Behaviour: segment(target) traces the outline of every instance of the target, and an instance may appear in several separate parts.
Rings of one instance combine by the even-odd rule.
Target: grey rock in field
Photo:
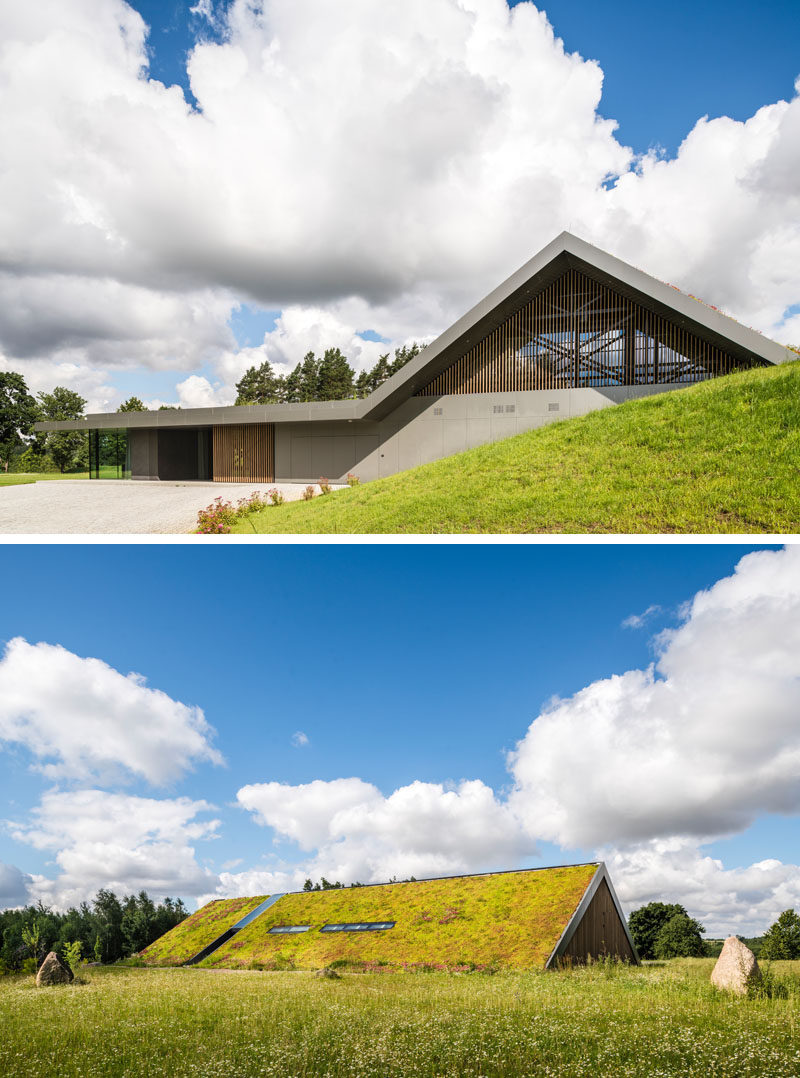
[[[720,955],[711,975],[711,983],[718,988],[742,995],[746,995],[749,983],[760,978],[760,971],[754,954],[744,943],[735,936],[730,936],[725,941]]]
[[[328,967],[316,971],[316,977],[332,979],[341,979],[340,975],[334,970]]]
[[[72,971],[61,961],[56,953],[51,951],[44,960],[37,973],[36,982],[37,986],[48,986],[59,984],[70,983],[74,978]]]

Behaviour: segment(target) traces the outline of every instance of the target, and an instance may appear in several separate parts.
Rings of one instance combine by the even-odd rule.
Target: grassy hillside
[[[138,1076],[318,1078],[520,1078],[526,1076],[629,1078],[797,1078],[800,1007],[800,963],[775,963],[773,969],[785,984],[785,998],[732,999],[708,983],[714,960],[677,960],[643,968],[595,966],[573,971],[497,975],[397,974],[344,976],[339,980],[322,980],[311,974],[108,968],[82,970],[80,984],[37,990],[32,977],[0,977],[0,1074],[7,1078],[53,1075],[63,1078]]]
[[[142,951],[141,956],[149,965],[181,965],[257,906],[266,896],[251,897],[226,900],[215,900],[207,904],[172,929]]]
[[[800,361],[778,367],[742,372],[669,393],[620,405],[580,418],[566,420],[390,477],[304,502],[269,508],[235,524],[238,533],[550,533],[794,533],[800,524]]]
[[[450,966],[473,963],[521,969],[543,967],[596,870],[595,864],[516,873],[508,873],[287,895],[201,963],[207,967],[320,968],[334,961],[383,962],[392,965],[427,963]],[[334,933],[319,932],[324,923],[395,921],[397,926],[386,931]],[[310,931],[295,935],[269,935],[269,929],[276,925],[312,925]]]

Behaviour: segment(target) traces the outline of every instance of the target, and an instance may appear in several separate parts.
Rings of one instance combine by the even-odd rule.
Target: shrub
[[[235,508],[230,501],[224,501],[221,496],[216,498],[211,504],[198,512],[198,523],[197,532],[203,534],[222,534],[230,532],[231,525],[238,519],[246,516],[251,512],[263,509],[269,506],[268,498],[272,492],[268,494],[266,499],[257,491],[253,491],[250,495],[239,499]]]
[[[268,496],[271,500],[272,506],[277,506],[281,505],[285,502],[285,498],[282,492],[277,488],[273,488],[268,491]]]
[[[315,495],[315,490],[313,485],[307,485],[302,494],[302,498],[307,501],[313,499]]]
[[[81,962],[81,954],[82,946],[80,940],[75,940],[65,945],[63,949],[63,960],[75,975]]]
[[[197,532],[201,534],[217,534],[229,532],[231,524],[236,520],[237,512],[230,501],[224,501],[220,495],[208,506],[198,512],[198,525]]]
[[[679,913],[672,916],[662,927],[655,938],[654,947],[655,957],[659,959],[667,959],[675,957],[702,957],[706,953],[701,934],[704,930],[702,925],[684,913]]]
[[[319,478],[318,485],[319,485],[321,494],[325,495],[331,493],[331,486],[329,480],[323,476]]]
[[[354,487],[360,484],[360,478],[356,475],[352,473],[348,473],[346,480],[349,487]]]

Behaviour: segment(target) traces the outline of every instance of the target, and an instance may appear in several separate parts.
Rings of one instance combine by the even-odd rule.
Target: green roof
[[[338,959],[387,963],[393,966],[431,964],[451,966],[460,964],[491,965],[520,969],[544,967],[575,912],[599,865],[593,864],[540,869],[287,894],[203,961],[202,966],[226,968],[321,968]],[[320,932],[325,923],[395,922],[395,927],[383,931]],[[272,927],[310,924],[310,931],[295,934],[269,934]]]
[[[268,896],[259,896],[211,901],[140,952],[146,963],[156,965],[182,965],[262,902]]]

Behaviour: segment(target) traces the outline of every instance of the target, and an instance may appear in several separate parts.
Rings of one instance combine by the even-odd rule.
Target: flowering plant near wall
[[[198,522],[197,533],[204,534],[222,534],[229,533],[234,522],[252,512],[267,508],[270,504],[269,497],[277,494],[278,500],[273,497],[273,504],[281,504],[284,500],[279,491],[275,490],[269,492],[266,499],[259,491],[253,491],[249,496],[238,499],[236,506],[219,496],[208,506],[198,512]]]

